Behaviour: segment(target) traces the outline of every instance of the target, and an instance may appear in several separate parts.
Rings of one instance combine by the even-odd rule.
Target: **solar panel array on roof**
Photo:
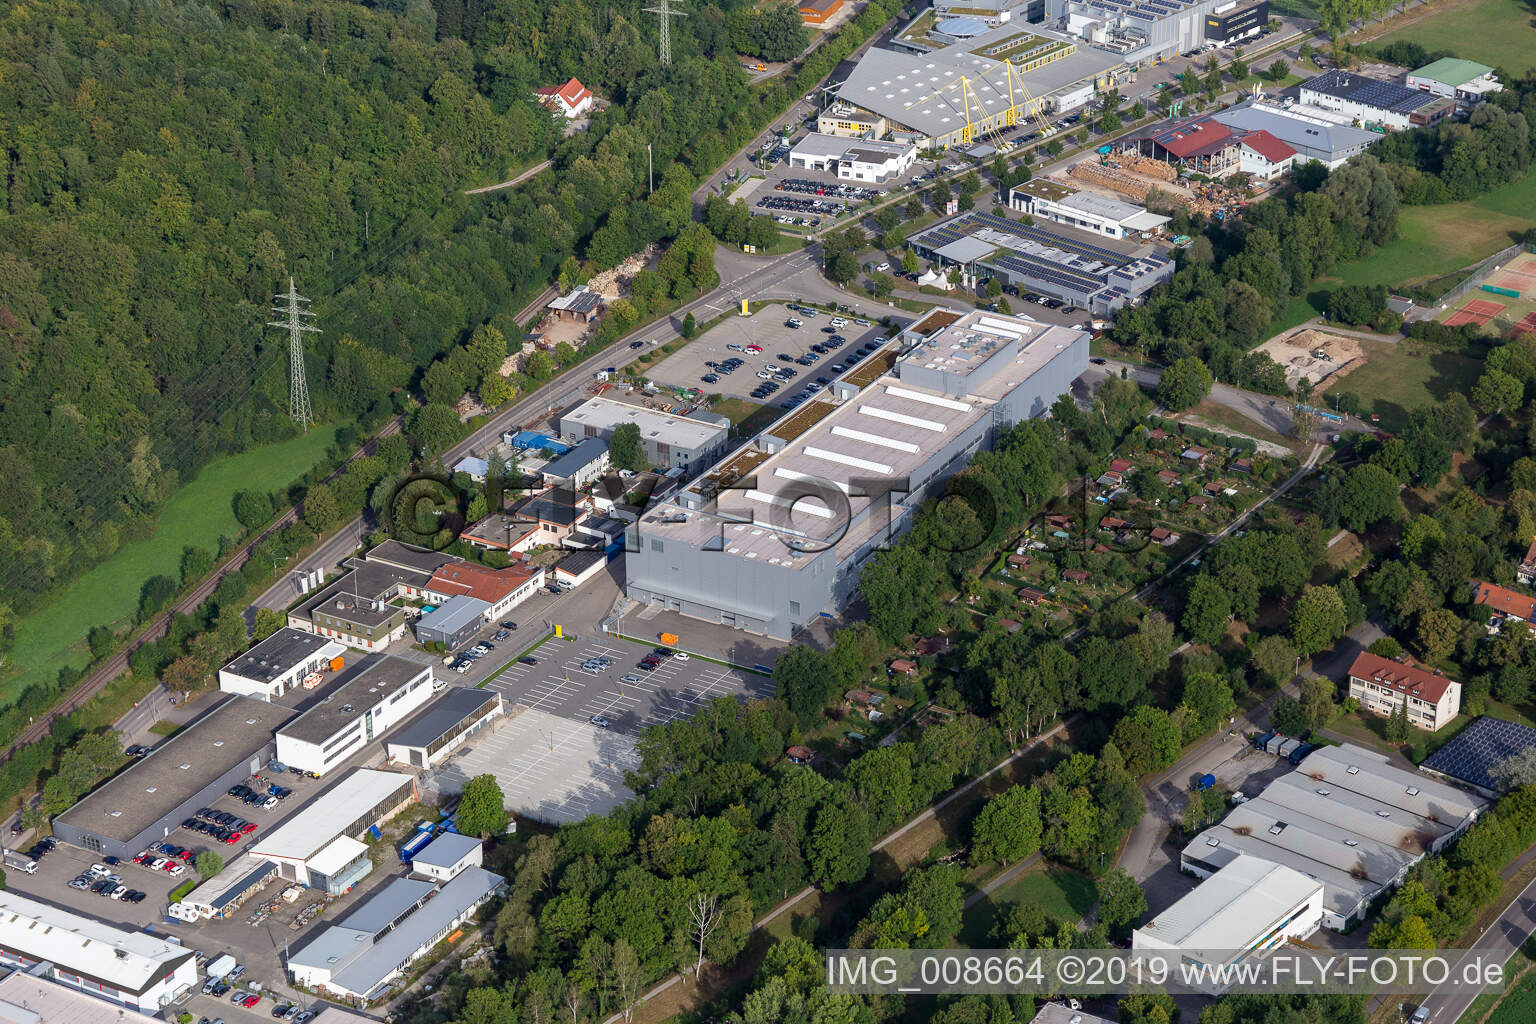
[[[1422,763],[1421,768],[1494,792],[1504,792],[1507,788],[1497,776],[1498,767],[1510,757],[1536,745],[1536,730],[1524,725],[1482,715]]]

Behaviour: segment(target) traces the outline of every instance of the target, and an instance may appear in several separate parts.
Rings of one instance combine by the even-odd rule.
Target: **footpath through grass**
[[[122,629],[132,623],[142,584],[152,576],[164,574],[178,579],[182,550],[189,545],[217,551],[221,537],[238,535],[240,527],[232,511],[233,496],[241,490],[278,491],[294,482],[318,462],[335,439],[337,426],[314,429],[303,436],[214,461],[169,500],[149,538],[129,543],[73,583],[55,599],[17,624],[15,645],[0,681],[0,704],[9,704],[30,684],[51,682],[65,665],[83,666],[89,658],[84,639],[89,629],[102,624]]]
[[[1536,48],[1532,42],[1531,21],[1534,12],[1527,0],[1470,0],[1470,2],[1444,4],[1438,12],[1415,19],[1410,25],[1379,38],[1378,43],[1405,41],[1418,43],[1431,52],[1447,50],[1459,57],[1503,69],[1509,76],[1518,77],[1527,69],[1536,66]]]

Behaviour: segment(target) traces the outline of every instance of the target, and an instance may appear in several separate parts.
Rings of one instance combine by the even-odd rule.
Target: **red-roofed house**
[[[1536,599],[1508,588],[1481,581],[1474,581],[1474,603],[1488,607],[1491,611],[1490,620],[1487,627],[1489,633],[1497,633],[1504,619],[1511,617],[1521,620],[1529,624],[1536,623]]]
[[[456,596],[470,596],[484,601],[491,606],[484,614],[488,620],[495,620],[536,592],[544,583],[544,569],[521,562],[502,569],[494,569],[471,562],[454,562],[443,566],[436,571],[423,589],[427,599],[440,604]]]
[[[1298,159],[1298,153],[1291,146],[1264,130],[1257,130],[1249,133],[1242,137],[1239,153],[1239,169],[1263,180],[1272,180],[1279,177],[1292,167]]]
[[[573,77],[564,85],[535,89],[535,93],[541,103],[556,113],[568,119],[576,119],[590,111],[594,102],[594,94],[577,79]]]
[[[1412,664],[1406,664],[1362,651],[1348,670],[1349,695],[1359,701],[1363,709],[1382,716],[1390,716],[1398,707],[1406,707],[1407,720],[1412,726],[1434,732],[1445,725],[1459,713],[1461,701],[1461,683]]]

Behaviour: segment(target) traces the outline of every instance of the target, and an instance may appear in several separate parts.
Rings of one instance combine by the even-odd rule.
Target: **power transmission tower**
[[[684,17],[684,12],[671,9],[671,0],[657,0],[659,6],[645,8],[645,12],[658,14],[660,18],[659,53],[660,64],[669,65],[671,61],[671,45],[670,22],[671,17]]]
[[[306,430],[314,421],[307,385],[304,362],[302,337],[305,332],[320,333],[320,329],[308,321],[315,315],[301,303],[307,304],[309,300],[297,294],[291,275],[288,293],[278,293],[275,298],[279,304],[273,306],[274,313],[287,316],[285,320],[268,323],[266,326],[287,329],[290,337],[290,416]]]

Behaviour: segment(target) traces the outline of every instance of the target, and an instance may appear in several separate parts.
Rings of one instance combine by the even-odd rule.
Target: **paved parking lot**
[[[869,315],[871,309],[848,315],[848,325],[835,331],[848,341],[808,367],[794,363],[830,336],[824,331],[832,317],[824,312],[813,318],[789,310],[780,303],[769,303],[749,317],[731,317],[658,364],[647,375],[656,382],[672,386],[698,387],[707,392],[779,405],[819,378],[834,379],[838,374],[831,366],[843,361],[864,343],[893,333],[878,324],[879,314]],[[756,374],[767,371],[769,364],[794,370],[795,377],[766,399],[752,399],[749,394],[764,380]],[[745,361],[732,375],[721,375],[716,383],[702,382],[702,377],[712,371],[706,362],[721,362],[734,356]],[[791,315],[803,321],[803,326],[796,330],[785,325]],[[749,345],[761,346],[762,353],[731,350],[732,343],[744,350]],[[856,319],[870,320],[869,324],[857,324]]]
[[[721,696],[771,697],[774,691],[771,678],[699,659],[664,658],[654,671],[647,672],[636,665],[652,648],[614,637],[593,637],[574,642],[550,639],[533,653],[538,665],[513,664],[488,684],[503,693],[508,702],[585,724],[597,715],[609,721],[609,730],[635,736],[644,728],[693,715],[702,705]],[[610,666],[592,673],[582,667],[586,661],[602,656],[612,659]]]

